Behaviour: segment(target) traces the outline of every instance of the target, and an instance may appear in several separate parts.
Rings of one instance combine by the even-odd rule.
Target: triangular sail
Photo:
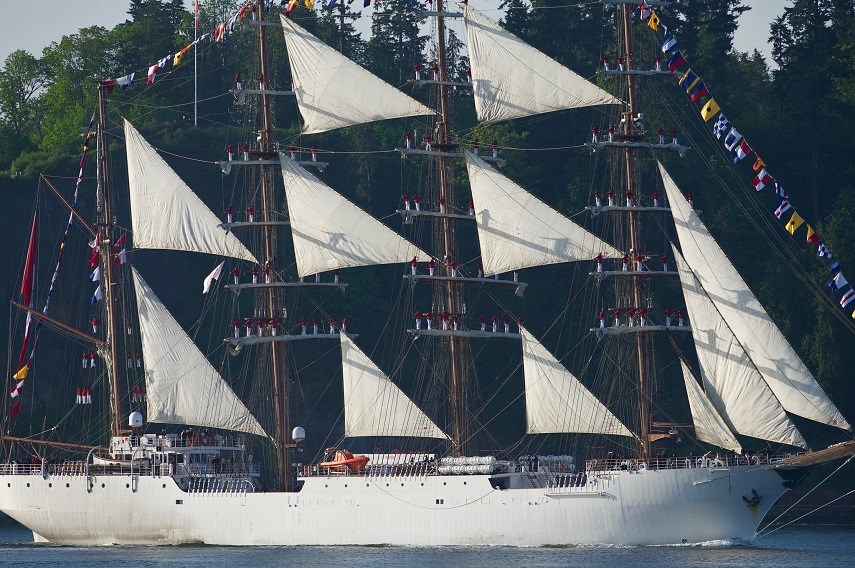
[[[617,258],[623,256],[621,252],[560,213],[501,174],[477,156],[467,151],[465,155],[473,200],[476,212],[476,222],[485,275],[491,275],[529,267],[591,259],[601,253],[606,257]]]
[[[521,40],[470,6],[463,5],[477,119],[483,123],[490,123],[521,117],[561,110],[606,104],[621,104],[620,100]]]
[[[236,431],[267,436],[261,426],[184,331],[133,266],[131,271],[136,291],[139,322],[147,390],[147,418],[149,422],[190,425]]]
[[[336,192],[287,157],[282,154],[281,163],[296,259],[297,270],[300,277],[342,268],[407,262],[414,257],[423,262],[430,261],[430,256]]]
[[[709,398],[731,430],[744,435],[794,446],[806,447],[806,442],[796,428],[738,340],[675,246],[673,251],[679,273],[705,389]]]
[[[851,431],[851,426],[825,393],[751,291],[660,163],[659,168],[667,194],[683,255],[703,288],[785,410],[808,419]]]
[[[681,361],[681,366],[689,404],[697,439],[741,454],[743,449],[729,428],[690,371],[685,362]]]
[[[140,249],[163,249],[196,252],[241,259],[257,263],[256,257],[234,236],[217,225],[222,222],[183,181],[129,122],[125,119],[124,124],[128,169],[133,238],[134,247]]]
[[[324,132],[344,127],[383,120],[419,115],[435,116],[436,112],[403,93],[339,53],[283,15],[281,19],[291,69],[293,86],[299,109],[304,121],[303,132],[309,134]]]
[[[399,437],[417,437],[447,439],[447,435],[443,432],[370,360],[346,334],[341,333],[341,341],[344,394],[345,436],[352,437],[394,436]]]
[[[520,327],[522,342],[527,422],[527,433],[532,434],[555,433],[586,433],[615,435],[635,438],[634,434],[612,413],[572,374],[541,344],[525,328]]]

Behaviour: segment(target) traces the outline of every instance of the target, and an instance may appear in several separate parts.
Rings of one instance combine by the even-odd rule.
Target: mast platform
[[[424,79],[422,80],[414,80],[411,82],[416,88],[421,87],[427,85],[440,85],[457,87],[470,88],[472,87],[472,84],[468,82],[444,81]]]
[[[243,346],[248,345],[271,343],[289,342],[309,340],[321,340],[325,339],[330,340],[340,341],[339,332],[334,333],[302,334],[286,334],[271,336],[259,336],[255,335],[237,338],[232,337],[223,339],[224,343],[228,343],[235,351],[239,351]],[[358,337],[357,334],[346,333],[347,337],[352,338]]]
[[[503,338],[506,339],[521,339],[521,334],[510,332],[506,333],[497,331],[498,332],[474,330],[462,330],[422,329],[409,329],[408,332],[417,338],[421,336],[448,337],[458,337],[478,339]]]
[[[660,150],[669,150],[677,152],[681,157],[692,148],[678,144],[662,144],[645,142],[625,141],[612,141],[614,142],[603,141],[599,142],[588,142],[584,145],[595,151],[606,148],[636,148]]]
[[[251,227],[281,226],[290,226],[290,221],[258,221],[254,222],[244,222],[222,223],[217,226],[225,229],[229,232],[232,228]]]
[[[262,283],[230,284],[225,285],[224,287],[234,292],[236,296],[240,294],[242,290],[247,289],[291,288],[319,287],[338,288],[344,291],[348,284],[341,282],[312,282],[284,282]]]
[[[412,155],[420,155],[437,156],[458,158],[463,159],[465,155],[461,152],[451,152],[435,150],[425,150],[413,148],[396,148],[403,156]],[[478,155],[483,161],[495,163],[499,167],[504,167],[506,164],[506,160],[496,157]]]
[[[621,71],[616,69],[612,69],[608,70],[602,70],[599,72],[607,77],[631,75],[638,76],[670,76],[674,74],[669,71],[665,70],[640,70],[634,69]]]
[[[245,94],[258,95],[283,96],[294,96],[295,92],[290,90],[286,91],[277,90],[261,89],[250,89],[247,88],[243,89],[231,89],[229,92],[235,95],[240,96],[241,93]]]
[[[610,5],[615,6],[624,4],[628,4],[641,5],[644,0],[599,0],[605,5]],[[650,7],[666,7],[672,4],[672,0],[646,0],[646,5]]]
[[[667,207],[630,206],[588,206],[584,208],[589,211],[594,215],[614,211],[626,212],[629,211],[654,212],[669,212],[671,208]]]
[[[444,276],[434,275],[419,275],[405,274],[403,278],[411,281],[411,285],[415,286],[420,280],[448,282],[455,282],[479,284],[516,286],[515,294],[522,297],[525,289],[528,285],[528,283],[517,281],[482,277],[480,278]]]
[[[600,280],[610,277],[676,277],[680,275],[677,271],[648,270],[640,271],[629,271],[615,270],[613,271],[591,272],[588,274]]]
[[[591,328],[590,331],[599,337],[617,335],[626,335],[644,333],[668,331],[669,332],[691,332],[692,328],[687,325],[682,326],[648,325],[639,325],[629,326],[624,324],[617,326],[611,326],[603,328]]]
[[[215,162],[221,169],[224,175],[229,175],[233,166],[277,166],[281,165],[280,160],[261,159],[257,160],[229,160]],[[294,160],[297,164],[303,167],[315,167],[322,172],[330,163],[308,160]]]
[[[413,210],[400,209],[395,211],[400,214],[404,222],[408,224],[412,222],[413,217],[419,216],[456,219],[472,220],[476,219],[474,215],[449,213],[442,213],[437,211]]]

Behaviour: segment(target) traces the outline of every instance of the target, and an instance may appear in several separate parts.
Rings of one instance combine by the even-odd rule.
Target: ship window
[[[180,505],[183,504],[183,500],[178,499],[177,501],[176,499],[176,505]]]
[[[52,488],[52,483],[49,483],[49,488]]]
[[[30,487],[30,483],[28,483],[25,485],[29,488]]]
[[[105,488],[105,484],[103,482],[101,485],[102,488]]]

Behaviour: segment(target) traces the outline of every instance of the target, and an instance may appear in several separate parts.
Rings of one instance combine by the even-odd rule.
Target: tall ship
[[[129,120],[106,112],[115,81],[99,81],[99,107],[84,139],[97,179],[94,222],[58,191],[72,224],[88,236],[94,288],[91,311],[48,311],[60,262],[45,292],[33,292],[38,224],[34,217],[9,361],[11,382],[0,472],[0,510],[33,531],[35,541],[62,544],[376,545],[646,545],[753,539],[772,506],[814,466],[855,455],[851,425],[825,393],[707,229],[702,215],[666,167],[690,150],[677,137],[650,129],[640,103],[640,86],[675,74],[638,58],[632,41],[651,32],[636,11],[664,4],[656,1],[602,0],[613,11],[620,56],[601,71],[599,86],[535,49],[474,8],[435,0],[427,11],[401,1],[382,8],[431,21],[432,44],[402,89],[386,83],[262,0],[252,0],[233,17],[258,46],[258,68],[237,77],[232,94],[250,132],[201,166],[221,169],[224,213],[214,213]],[[572,219],[503,173],[510,152],[490,140],[477,140],[479,129],[527,118],[560,121],[588,106],[596,110],[572,151],[592,155],[590,205]],[[402,161],[401,201],[371,206],[383,221],[324,181],[347,148],[317,149],[320,134],[393,119],[403,135],[392,151]],[[43,350],[65,341],[84,353],[81,365],[59,370],[80,386],[56,420],[22,418],[39,408],[28,385],[58,371],[36,366],[35,352],[43,331]],[[197,253],[220,264],[204,280],[205,295],[174,298],[155,272],[192,271],[201,264],[180,260]],[[347,302],[354,314],[341,313],[350,275],[394,278],[396,293],[382,306]],[[812,452],[792,416],[823,424],[844,441]],[[299,139],[280,142],[272,108],[295,101],[301,120]],[[574,285],[570,300],[557,296],[552,285],[522,280],[550,266]],[[451,101],[472,96],[478,125],[456,130]],[[534,294],[553,310],[554,321],[525,321],[521,297]],[[303,395],[306,382],[340,394],[340,409],[323,409]],[[469,70],[461,70],[446,20],[463,20]],[[189,333],[170,310],[194,303],[204,314]],[[269,68],[269,51],[284,37],[289,70]],[[111,151],[125,146],[128,183],[114,177]],[[359,332],[369,317],[384,322],[375,338]],[[76,417],[85,428],[59,435]],[[306,426],[320,415],[328,430]],[[217,336],[210,349],[202,348],[207,332]],[[333,372],[314,361],[333,357]],[[349,10],[339,3],[342,30]]]

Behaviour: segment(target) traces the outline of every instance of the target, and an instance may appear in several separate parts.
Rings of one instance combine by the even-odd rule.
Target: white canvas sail
[[[583,260],[591,260],[600,253],[609,258],[618,258],[622,256],[621,252],[560,213],[497,171],[477,156],[467,151],[465,154],[476,218],[476,223],[485,275],[489,276],[522,268]]]
[[[129,122],[125,119],[124,124],[128,170],[133,239],[134,247],[140,249],[163,249],[196,252],[241,259],[257,263],[256,257],[234,236],[217,225],[222,222],[183,181]]]
[[[435,112],[382,80],[330,47],[282,14],[281,19],[291,69],[293,86],[300,112],[304,122],[303,132],[307,134],[318,133],[349,126],[383,120],[419,115],[434,116]]]
[[[345,436],[352,437],[393,436],[416,437],[447,439],[447,435],[398,388],[358,347],[347,335],[342,333],[341,340],[344,393]]]
[[[136,293],[147,393],[147,418],[149,422],[190,425],[236,431],[267,436],[261,426],[184,331],[136,270],[131,268]]]
[[[326,271],[342,268],[408,262],[415,256],[419,262],[430,261],[430,256],[336,192],[287,157],[280,155],[298,274],[302,277]]]
[[[791,346],[761,305],[665,170],[660,163],[659,167],[674,219],[683,255],[703,288],[785,410],[808,419],[851,431],[851,426],[827,396]]]
[[[463,8],[477,119],[483,123],[491,123],[521,117],[561,110],[606,104],[621,104],[620,100],[521,40],[470,6],[464,4]]]
[[[520,327],[522,342],[527,422],[527,432],[531,434],[556,433],[591,433],[635,437],[633,433],[612,413],[572,374],[541,344],[525,328]]]
[[[741,454],[743,449],[729,428],[690,371],[685,362],[681,361],[681,366],[689,404],[697,439]]]
[[[806,448],[806,443],[734,334],[678,250],[673,248],[674,257],[678,268],[687,310],[706,392],[716,409],[732,431],[748,436]]]

